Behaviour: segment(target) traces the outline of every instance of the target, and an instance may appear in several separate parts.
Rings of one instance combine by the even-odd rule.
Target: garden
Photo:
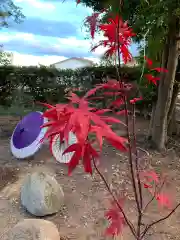
[[[85,23],[90,30],[92,40],[96,31],[101,31],[105,38],[92,48],[92,52],[100,46],[106,47],[105,57],[114,59],[114,63],[110,66],[96,66],[82,69],[57,71],[56,69],[42,66],[37,68],[5,66],[0,67],[0,101],[1,105],[0,128],[0,164],[1,170],[0,193],[0,239],[35,239],[124,239],[131,240],[180,239],[179,224],[180,205],[179,172],[179,133],[178,129],[179,107],[179,47],[180,33],[179,6],[177,2],[169,6],[169,1],[148,3],[134,1],[131,5],[124,1],[114,1],[110,6],[99,1],[87,1],[83,0],[76,3],[93,7],[95,13],[87,18]],[[16,159],[10,152],[10,139],[16,124],[30,111],[42,111],[47,121],[40,127],[47,130],[42,139],[42,148],[33,156],[25,160]],[[62,155],[73,153],[68,164],[60,164],[54,156],[52,149],[53,141],[58,134],[61,143],[67,142],[67,146]],[[144,45],[138,67],[127,67],[121,65],[121,59],[125,64],[133,59],[130,50],[131,40],[138,41],[144,40]],[[157,39],[161,40],[161,44],[157,49],[153,49],[156,54],[151,56],[150,45],[152,48],[153,33],[157,33]],[[76,136],[76,143],[68,145],[70,132]],[[157,32],[156,15],[161,15],[161,20],[158,24],[162,31]],[[152,26],[148,26],[151,19]],[[130,20],[126,23],[123,19]]]
[[[8,231],[18,223],[24,219],[34,219],[34,216],[30,214],[21,206],[20,195],[20,189],[25,176],[29,173],[38,171],[42,171],[49,174],[53,174],[64,191],[65,205],[64,203],[61,211],[51,216],[46,216],[42,218],[52,222],[57,226],[60,235],[60,239],[113,239],[109,236],[105,236],[105,231],[108,224],[104,216],[105,213],[110,206],[110,197],[102,181],[95,172],[92,176],[85,174],[81,165],[76,169],[71,177],[68,176],[68,170],[66,166],[57,162],[52,156],[46,144],[42,148],[34,157],[27,160],[18,160],[13,158],[10,152],[9,141],[9,137],[19,119],[19,117],[1,116],[1,128],[5,127],[7,134],[9,130],[9,136],[1,137],[0,154],[1,177],[0,192],[0,233],[1,239],[8,239]],[[165,187],[166,192],[174,199],[180,199],[180,192],[179,187],[180,181],[179,174],[180,166],[177,142],[170,145],[168,151],[163,154],[148,149],[143,139],[147,134],[149,121],[141,117],[137,117],[137,128],[138,132],[137,137],[138,146],[149,153],[141,152],[143,164],[158,172],[168,176],[168,181]],[[136,216],[134,206],[134,197],[132,193],[132,185],[130,181],[130,176],[127,172],[128,164],[128,159],[127,155],[122,154],[106,144],[103,148],[103,153],[101,160],[100,168],[113,192],[119,194],[126,193],[128,199],[124,206],[127,210],[131,220],[135,220]],[[159,224],[149,232],[145,239],[153,240],[156,239],[179,239],[180,234],[179,229],[179,216],[180,212],[178,209],[177,212],[164,222]],[[155,200],[148,208],[148,212],[146,216],[146,221],[157,219],[161,216],[167,215],[169,211],[159,206]],[[116,239],[133,239],[126,227],[124,227],[122,235],[117,236]],[[144,201],[149,201],[151,197],[145,190],[144,194],[145,198]]]

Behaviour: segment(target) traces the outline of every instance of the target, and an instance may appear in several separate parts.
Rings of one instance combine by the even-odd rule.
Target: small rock
[[[21,240],[19,239],[28,240],[59,240],[60,238],[60,236],[57,227],[51,222],[46,220],[36,219],[24,219],[24,220],[18,223],[9,231],[8,236],[8,240]]]
[[[39,171],[28,175],[25,179],[21,188],[21,203],[27,210],[27,211],[36,216],[44,216],[48,215],[53,214],[59,211],[63,205],[64,195],[63,191],[61,187],[58,183],[55,178],[47,173]]]

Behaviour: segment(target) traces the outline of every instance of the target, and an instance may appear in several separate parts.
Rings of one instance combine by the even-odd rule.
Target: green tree
[[[21,8],[20,8],[14,4],[12,0],[0,0],[0,29],[5,28],[3,27],[8,27],[9,23],[9,21],[13,21],[17,23],[19,23],[24,20],[24,16],[21,11]],[[0,45],[0,65],[10,65],[12,62],[12,54],[10,53],[5,52],[2,45]]]
[[[100,65],[108,67],[109,66],[113,66],[115,64],[115,60],[114,57],[108,57],[103,55],[102,57],[101,55],[100,64]]]
[[[172,116],[172,108],[174,108],[175,101],[173,101],[173,89],[175,82],[176,69],[179,55],[179,51],[178,47],[180,38],[180,0],[166,0],[162,1],[156,0],[131,0],[133,1],[124,0],[120,10],[119,7],[119,0],[110,1],[94,0],[89,1],[87,0],[81,0],[85,5],[90,6],[96,11],[108,6],[109,8],[114,14],[121,13],[123,19],[128,20],[130,25],[132,26],[137,34],[135,41],[140,42],[147,31],[148,33],[146,40],[147,42],[147,54],[153,57],[154,60],[160,62],[161,66],[168,69],[168,73],[161,75],[161,80],[158,89],[158,97],[152,118],[152,125],[150,133],[153,142],[158,149],[164,149],[167,138],[167,129]]]
[[[7,22],[10,20],[17,22],[15,23],[20,23],[24,18],[24,16],[21,11],[21,8],[15,5],[12,0],[0,0],[0,29],[4,27],[8,27],[9,23]]]
[[[2,46],[0,46],[0,65],[4,65],[5,66],[13,64],[12,63],[12,57],[13,57],[12,53],[6,52],[4,51]]]

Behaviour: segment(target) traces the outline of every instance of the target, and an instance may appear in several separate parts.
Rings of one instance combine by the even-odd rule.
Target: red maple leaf
[[[104,92],[103,94],[107,96],[117,96],[121,94],[122,93],[116,92]]]
[[[172,208],[172,202],[167,194],[160,192],[156,193],[156,191],[153,191],[153,186],[156,186],[156,190],[159,184],[160,184],[160,180],[156,172],[152,171],[147,171],[149,172],[144,172],[139,175],[143,178],[143,182],[144,188],[148,189],[148,190],[154,197],[158,202],[160,206],[166,207],[170,209]]]
[[[108,39],[101,41],[90,50],[93,51],[98,47],[103,46],[108,48],[106,52],[105,53],[106,57],[111,56],[117,52],[119,47],[119,49],[123,59],[124,63],[126,63],[132,59],[132,56],[128,48],[130,46],[131,42],[131,38],[135,35],[130,27],[129,28],[127,22],[123,22],[122,18],[118,16],[114,17],[116,18],[110,18],[108,22],[108,24],[103,24],[99,25],[100,30],[104,32],[104,36]]]
[[[145,56],[146,57],[144,57],[148,66],[148,68],[151,68],[153,64],[153,61]]]
[[[99,156],[99,155],[96,151],[91,145],[88,141],[85,147],[83,159],[83,164],[85,172],[92,174],[92,166],[91,164],[93,160],[96,161],[96,160]]]
[[[164,68],[153,68],[150,70],[154,70],[160,73],[161,72],[168,72],[168,70]]]
[[[117,41],[117,36],[121,45],[125,39],[126,40],[130,37],[134,36],[135,35],[132,30],[133,29],[129,28],[127,22],[123,22],[122,18],[118,16],[114,17],[116,18],[110,18],[108,24],[102,24],[98,27],[103,31],[104,31],[104,36],[108,37],[108,40],[113,43]],[[119,28],[118,30],[118,26],[119,24]],[[119,29],[119,33],[118,31]]]
[[[98,18],[100,13],[94,13],[90,16],[86,17],[85,22],[86,23],[89,25],[90,29],[90,31],[92,39],[94,39],[95,32],[97,28],[99,23]]]
[[[112,79],[114,80],[109,80],[105,83],[101,84],[98,84],[97,87],[107,90],[113,91],[111,92],[113,93],[108,92],[108,95],[114,96],[126,94],[131,88],[132,90],[132,84],[128,84],[123,82],[119,82],[119,81]]]
[[[120,81],[114,80],[108,80],[106,83],[98,85],[102,87],[100,88],[111,90],[116,90],[114,91],[121,90],[121,88],[119,82]]]
[[[172,202],[170,200],[169,196],[167,194],[163,193],[159,193],[155,196],[157,201],[158,201],[159,205],[170,209],[172,208]]]
[[[148,81],[150,83],[154,83],[152,84],[157,85],[157,81],[161,80],[160,79],[160,77],[156,77],[151,74],[145,74],[144,76]]]
[[[102,119],[107,123],[121,123],[122,125],[122,123],[119,119],[112,117],[102,116]]]
[[[116,135],[111,129],[109,132],[107,130],[105,137],[108,142],[115,148],[123,152],[126,152],[127,150],[126,143],[127,145],[127,139]]]
[[[125,138],[120,137],[113,132],[111,128],[108,124],[111,123],[119,123],[120,121],[115,118],[107,116],[103,116],[103,114],[111,110],[105,109],[98,110],[89,106],[88,98],[92,95],[99,89],[103,88],[105,85],[98,85],[98,86],[86,93],[84,97],[79,98],[76,94],[72,93],[68,94],[69,104],[56,104],[55,106],[47,105],[48,109],[44,112],[44,116],[46,116],[50,121],[42,127],[49,127],[45,135],[45,138],[51,138],[55,135],[59,133],[61,141],[64,139],[68,142],[69,133],[71,131],[75,134],[77,139],[77,143],[73,145],[68,147],[65,152],[74,152],[71,160],[69,164],[69,173],[71,173],[74,169],[80,162],[81,158],[83,161],[84,168],[86,172],[92,173],[91,161],[97,158],[98,154],[92,146],[88,139],[89,134],[93,132],[95,133],[101,149],[102,145],[103,137],[109,142],[116,148],[121,151],[127,151],[126,145],[127,141]],[[113,82],[113,86],[117,84],[117,82]],[[112,87],[112,84],[109,85]]]
[[[129,103],[134,104],[139,101],[143,100],[143,98],[141,97],[137,98],[134,98],[129,101],[131,102]]]
[[[95,114],[100,115],[111,111],[111,109],[99,109],[101,110],[97,110],[96,109]]]
[[[89,97],[95,94],[97,90],[101,89],[102,88],[101,83],[100,85],[96,85],[96,87],[91,89],[92,90],[90,90],[85,94],[84,98],[88,98],[89,100]]]
[[[144,188],[149,188],[147,189],[152,188],[152,185],[150,184],[144,183],[143,186],[144,184]]]
[[[118,115],[127,115],[131,112],[127,110],[126,110],[122,110],[115,113]]]
[[[68,174],[71,175],[72,172],[76,167],[79,163],[80,160],[82,156],[82,147],[79,143],[75,143],[77,144],[74,144],[70,146],[65,150],[63,154],[69,153],[70,152],[74,152],[74,153],[69,163],[68,164],[69,168],[68,170]]]
[[[145,172],[141,172],[140,177],[141,175],[141,178],[145,179],[148,183],[152,182],[152,181],[156,183],[159,183],[159,178],[155,171],[143,171]]]
[[[111,102],[110,106],[120,107],[120,106],[124,104],[124,101],[122,97],[118,98],[115,100]]]
[[[96,134],[96,137],[100,147],[100,149],[102,149],[103,141],[103,139],[104,135],[101,127],[97,126],[91,126],[90,131],[90,133],[92,133]]]
[[[93,159],[96,160],[99,156],[95,149],[91,146],[91,144],[87,141],[84,145],[78,144],[74,144],[70,146],[65,150],[63,154],[65,154],[69,152],[74,152],[74,153],[69,163],[68,164],[69,168],[68,173],[70,176],[72,172],[76,167],[79,163],[80,159],[83,159],[83,163],[85,172],[92,174],[92,164]]]
[[[164,68],[156,67],[157,68],[152,68],[153,62],[153,61],[145,56],[145,59],[149,69],[153,71],[153,70],[159,72],[159,73],[162,72],[168,72],[168,70]]]
[[[147,64],[150,71],[155,71],[159,73],[162,72],[168,72],[168,70],[164,68],[158,68],[160,67],[152,68],[153,62],[153,61],[145,56],[145,59]],[[144,77],[149,81],[147,82],[152,83],[156,85],[157,85],[157,81],[161,79],[160,78],[152,75],[150,72],[149,74],[145,74]]]
[[[108,228],[106,230],[105,234],[107,235],[116,236],[123,232],[122,231],[122,230],[125,225],[125,221],[123,216],[122,213],[119,208],[116,204],[117,203],[112,202],[112,207],[106,212],[105,217],[109,220],[110,224]],[[122,201],[120,198],[119,203],[122,207]]]
[[[159,178],[157,174],[155,173],[157,172],[151,171],[143,171],[145,172],[141,172],[140,175],[141,181],[143,184],[144,188],[148,189],[151,194],[152,194],[154,193],[150,190],[154,187],[152,186],[157,186],[157,185],[159,182]]]
[[[168,70],[164,68],[158,68],[160,67],[152,68],[153,62],[153,61],[145,56],[145,59],[148,67],[150,71],[155,71],[159,73],[162,72],[168,72]],[[152,84],[157,85],[157,81],[161,80],[160,79],[160,77],[154,76],[150,73],[146,74],[144,76],[148,81],[150,83],[154,83]]]
[[[130,44],[131,43],[126,43],[126,45],[124,41],[124,44],[120,47],[120,51],[122,55],[123,62],[126,64],[127,62],[131,62],[132,60],[132,55],[129,50],[128,47]]]

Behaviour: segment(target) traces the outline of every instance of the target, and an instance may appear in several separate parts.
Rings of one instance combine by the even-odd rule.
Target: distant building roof
[[[130,67],[133,66],[137,66],[138,65],[138,61],[137,63],[136,59],[133,58],[132,60],[127,62],[126,65]]]
[[[63,63],[70,60],[77,60],[82,62],[86,62],[92,65],[94,64],[94,62],[90,60],[82,58],[72,57],[73,58],[69,58],[55,63],[50,65],[51,66],[61,63]]]

